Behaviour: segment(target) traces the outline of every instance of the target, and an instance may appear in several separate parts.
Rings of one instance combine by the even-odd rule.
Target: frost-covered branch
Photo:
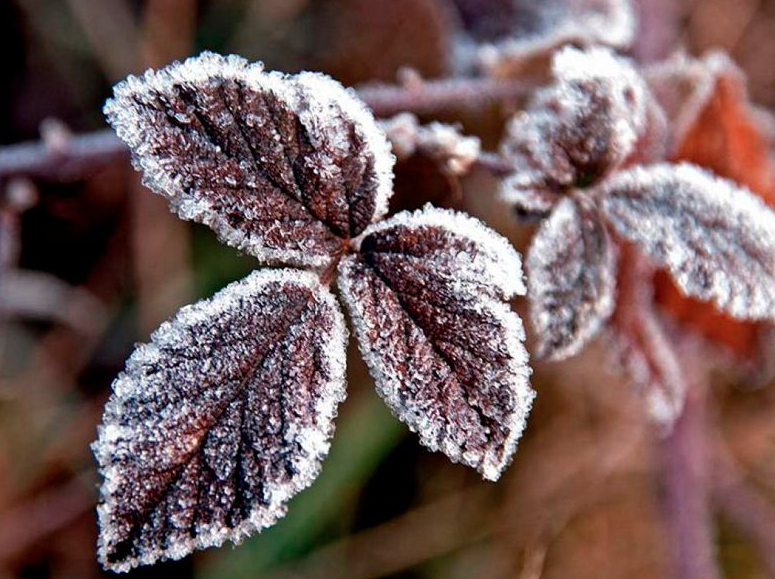
[[[0,181],[19,176],[23,176],[35,179],[65,180],[69,178],[77,178],[92,169],[127,155],[128,151],[124,143],[120,141],[109,128],[90,133],[69,137],[65,143],[55,146],[45,140],[34,141],[0,147]]]
[[[523,81],[482,78],[451,78],[438,80],[421,80],[406,86],[379,84],[365,85],[358,88],[358,93],[362,100],[380,117],[391,116],[404,111],[409,111],[422,115],[454,108],[476,109],[502,101],[515,100],[530,94],[536,87],[532,84]]]
[[[505,100],[515,100],[527,94],[533,87],[522,82],[507,80],[477,79],[420,80],[407,86],[380,84],[367,85],[357,89],[358,94],[376,116],[385,117],[406,111],[422,114],[453,108],[478,108]],[[0,147],[0,182],[15,176],[25,176],[36,179],[64,180],[80,178],[86,172],[127,155],[128,151],[125,144],[117,138],[112,130],[104,129],[90,133],[70,136],[53,143],[45,139]]]

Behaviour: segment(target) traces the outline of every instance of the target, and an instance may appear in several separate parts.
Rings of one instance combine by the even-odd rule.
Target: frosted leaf
[[[309,273],[292,270],[262,270],[228,286],[212,298],[184,308],[153,333],[150,344],[138,345],[116,381],[93,447],[102,475],[98,553],[102,565],[118,572],[162,559],[179,559],[195,549],[221,545],[226,539],[237,542],[252,532],[271,525],[285,514],[287,500],[312,483],[328,450],[337,406],[345,397],[345,349],[347,334],[340,308],[331,294]]]
[[[648,70],[647,78],[654,92],[670,115],[673,140],[669,153],[671,158],[690,162],[747,187],[771,206],[775,205],[775,159],[772,154],[773,141],[768,121],[772,116],[757,110],[749,100],[745,75],[725,53],[713,51],[699,59],[678,55]],[[680,292],[667,274],[660,272],[655,280],[656,300],[675,318],[699,331],[713,342],[732,350],[742,363],[758,365],[762,352],[769,349],[763,323],[735,320],[704,303],[686,297]]]
[[[524,425],[534,394],[529,385],[529,369],[521,320],[504,301],[525,291],[519,255],[507,241],[472,217],[428,206],[414,213],[401,213],[389,220],[369,227],[361,240],[359,253],[345,258],[340,265],[339,287],[350,311],[359,345],[376,383],[377,390],[395,414],[420,436],[421,442],[432,450],[444,452],[449,458],[477,469],[487,479],[496,480],[511,458]]]
[[[713,302],[722,310],[739,319],[775,320],[775,214],[749,191],[728,180],[717,178],[698,167],[689,164],[665,165],[633,169],[614,176],[603,188],[603,208],[609,220],[621,235],[634,242],[657,263],[667,269],[682,292],[691,297]]]
[[[627,61],[602,48],[581,51],[574,48],[566,48],[556,54],[553,63],[557,83],[540,92],[527,110],[517,114],[509,123],[501,147],[501,153],[515,165],[516,171],[502,181],[501,194],[506,201],[528,212],[547,211],[554,197],[570,188],[590,186],[619,166],[629,157],[645,128],[650,98],[643,81]]]
[[[261,63],[251,64],[239,57],[207,53],[137,77],[131,76],[114,88],[115,97],[105,105],[105,114],[119,136],[131,147],[134,165],[143,172],[145,184],[165,197],[180,217],[210,225],[225,242],[265,261],[318,267],[327,264],[345,243],[386,212],[391,187],[393,158],[387,142],[371,114],[353,93],[326,76],[309,72],[293,76],[264,71]]]
[[[552,51],[565,44],[577,44],[586,46],[601,45],[624,48],[633,42],[636,22],[634,12],[628,0],[454,0],[460,14],[465,33],[461,37],[456,56],[458,68],[464,70],[474,65],[500,76],[515,75],[535,61],[547,58]]]
[[[771,133],[772,115],[752,106],[748,97],[745,75],[726,53],[713,51],[700,59],[679,55],[648,70],[647,80],[670,117],[672,133],[671,156],[712,170],[719,175],[744,184],[772,205],[775,200],[775,163],[772,157],[773,138]]]
[[[612,313],[615,301],[616,251],[594,206],[588,200],[564,198],[555,208],[550,217],[544,221],[532,242],[526,262],[531,319],[539,338],[539,353],[551,359],[560,360],[576,354],[590,338],[594,336]]]

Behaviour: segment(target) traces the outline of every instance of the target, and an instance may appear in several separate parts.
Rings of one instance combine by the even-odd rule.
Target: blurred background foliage
[[[314,578],[659,578],[667,576],[665,534],[656,504],[662,499],[653,439],[636,397],[607,366],[605,344],[599,343],[564,365],[537,365],[533,384],[540,395],[514,463],[499,484],[482,483],[476,474],[423,450],[379,401],[355,349],[349,354],[349,399],[342,407],[332,451],[318,482],[291,502],[287,518],[236,548],[204,551],[184,560],[135,571],[133,577],[261,578]],[[89,448],[111,383],[134,345],[180,306],[207,295],[249,272],[256,263],[217,242],[209,229],[174,220],[161,199],[146,192],[125,160],[104,164],[76,178],[13,183],[38,201],[21,215],[7,216],[20,251],[3,266],[38,273],[24,314],[3,312],[0,345],[0,577],[96,577],[103,574],[95,560],[97,475]],[[127,75],[204,49],[238,53],[281,70],[321,69],[347,84],[393,80],[407,66],[430,78],[446,75],[457,16],[445,0],[0,0],[0,33],[5,45],[0,63],[0,144],[37,138],[43,122],[56,135],[105,127],[100,109],[113,83]],[[775,0],[642,0],[642,42],[635,50],[644,60],[665,56],[678,45],[698,54],[711,47],[726,48],[747,74],[753,101],[775,107]],[[714,384],[719,434],[772,508],[775,503],[775,389],[755,388],[719,377]],[[476,172],[454,185],[432,165],[415,158],[397,168],[395,207],[417,207],[427,200],[463,208],[486,219],[520,246],[532,231],[492,205],[493,178]],[[736,525],[719,514],[718,548],[726,577],[736,579],[768,577],[762,554]],[[494,147],[503,121],[519,103],[497,103],[490,110],[441,112]]]

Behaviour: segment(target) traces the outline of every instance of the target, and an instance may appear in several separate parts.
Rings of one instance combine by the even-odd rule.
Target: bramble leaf
[[[532,242],[526,262],[531,319],[539,338],[539,354],[554,360],[560,360],[576,354],[590,338],[594,336],[612,313],[615,301],[616,252],[594,205],[582,199],[564,198],[555,208],[550,217],[543,222]]]
[[[775,202],[775,159],[772,155],[772,116],[752,105],[748,97],[745,76],[726,53],[713,51],[698,59],[680,55],[647,69],[647,79],[655,95],[670,115],[673,135],[671,158],[694,163],[747,187],[772,207]],[[678,319],[693,326],[715,342],[725,345],[738,355],[760,367],[765,367],[758,360],[763,351],[768,351],[769,332],[759,323],[735,320],[707,304],[683,296],[666,274],[660,272],[655,280],[657,301]]]
[[[458,68],[464,68],[472,58],[490,73],[501,76],[513,76],[537,61],[546,60],[552,51],[565,44],[592,45],[605,45],[623,49],[632,43],[635,31],[635,16],[629,0],[504,0],[453,0],[459,11],[465,33],[458,51]]]
[[[645,127],[650,96],[641,78],[627,61],[602,48],[581,51],[574,48],[566,48],[555,55],[553,62],[556,84],[540,92],[527,110],[516,115],[509,124],[501,146],[502,155],[514,164],[516,170],[502,181],[501,194],[506,201],[528,212],[545,212],[562,192],[570,188],[591,186],[618,167],[629,157]]]
[[[496,480],[512,457],[534,395],[528,383],[529,374],[522,322],[504,301],[525,291],[519,255],[505,239],[468,216],[427,206],[421,211],[401,214],[368,228],[360,242],[360,252],[344,259],[340,266],[339,286],[352,317],[359,345],[376,383],[377,390],[397,416],[419,435],[423,444],[477,470],[487,479]]]
[[[337,406],[345,397],[345,350],[347,333],[341,311],[334,297],[309,273],[292,270],[260,270],[222,290],[212,298],[184,308],[154,332],[150,343],[138,346],[115,382],[94,449],[104,481],[101,489],[99,557],[104,566],[118,572],[162,559],[179,559],[197,548],[221,545],[226,539],[237,542],[252,532],[270,526],[285,513],[287,500],[312,483],[327,452]]]
[[[213,228],[224,241],[266,262],[321,267],[349,241],[386,212],[391,187],[393,158],[384,134],[377,128],[374,118],[354,94],[322,74],[304,73],[294,76],[264,71],[262,64],[251,64],[239,57],[207,53],[138,77],[131,76],[115,87],[115,97],[104,106],[106,115],[120,137],[130,146],[135,166],[143,172],[145,184],[166,198],[181,217],[203,223]]]
[[[775,214],[749,191],[690,164],[671,165],[663,164],[622,172],[611,178],[603,187],[603,209],[610,222],[621,235],[635,243],[658,264],[668,270],[683,293],[689,296],[714,303],[725,312],[739,319],[775,320]]]

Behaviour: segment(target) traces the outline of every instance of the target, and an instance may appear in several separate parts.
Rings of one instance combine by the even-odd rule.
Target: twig
[[[484,169],[496,176],[506,176],[514,172],[515,168],[513,164],[499,154],[489,151],[481,151],[474,163],[474,166]]]
[[[687,365],[698,372],[686,340],[671,339],[651,309],[651,301],[637,294],[651,285],[650,268],[643,255],[635,247],[624,247],[622,269],[626,278],[620,286],[622,293],[618,298],[624,307],[644,308],[640,318],[649,322],[640,326],[641,339],[637,343],[638,347],[655,350],[642,353],[669,392],[687,392],[683,409],[668,435],[659,442],[660,474],[664,494],[661,503],[670,538],[669,542],[673,551],[675,576],[680,579],[720,579],[721,575],[715,557],[711,514],[709,504],[707,435],[705,404],[706,388],[700,387],[701,377],[687,370]]]
[[[427,80],[407,86],[385,85],[375,84],[362,86],[357,89],[360,97],[374,112],[377,116],[384,117],[391,116],[404,111],[409,111],[421,115],[457,108],[477,109],[504,101],[514,101],[528,95],[536,87],[522,81],[481,78],[453,78],[455,79]]]
[[[706,440],[704,436],[705,426],[705,398],[701,389],[690,387],[682,415],[678,419],[672,432],[660,445],[662,458],[661,477],[664,488],[664,514],[670,529],[675,558],[676,576],[682,579],[716,579],[721,577],[715,558],[714,542],[711,530],[711,515],[709,505]]]
[[[81,178],[90,171],[127,156],[127,148],[115,135],[111,129],[103,129],[95,132],[71,137],[66,146],[54,148],[44,141],[35,141],[0,147],[0,182],[18,176],[25,176],[34,179],[63,181]]]
[[[81,178],[86,173],[127,155],[126,147],[109,128],[90,133],[72,136],[65,145],[59,145],[55,148],[42,141],[36,141],[0,147],[0,183],[14,176],[23,176],[44,180],[65,180]],[[502,100],[516,99],[526,94],[532,87],[518,82],[487,79],[448,79],[435,81],[427,81],[408,87],[389,85],[370,85],[357,89],[359,95],[378,117],[387,117],[406,110],[420,114],[457,107],[476,108]]]

